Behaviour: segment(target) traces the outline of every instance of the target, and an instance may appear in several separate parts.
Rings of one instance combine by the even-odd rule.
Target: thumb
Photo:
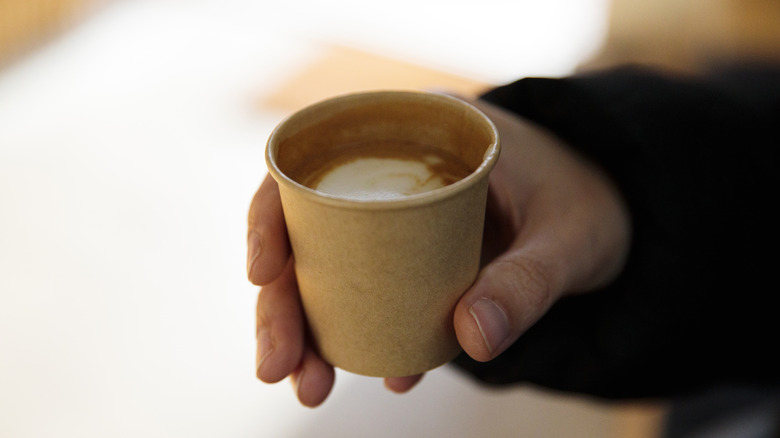
[[[476,360],[485,361],[493,359],[516,341],[518,337],[539,319],[561,295],[562,282],[556,274],[557,268],[546,262],[544,257],[525,249],[516,249],[502,255],[483,269],[475,283],[462,297],[455,309],[454,322],[457,338],[466,353]]]

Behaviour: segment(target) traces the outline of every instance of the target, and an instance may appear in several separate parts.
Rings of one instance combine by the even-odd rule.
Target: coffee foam
[[[346,163],[334,168],[323,177],[314,189],[328,194],[345,198],[367,200],[377,200],[394,199],[426,192],[447,186],[447,182],[440,176],[435,175],[430,171],[429,163],[434,164],[441,159],[433,156],[426,156],[426,162],[386,158],[360,158]]]
[[[472,171],[453,155],[429,146],[417,144],[390,142],[374,142],[370,144],[352,145],[330,159],[309,175],[304,184],[318,191],[338,197],[361,200],[384,200],[395,199],[427,192],[447,186],[469,175]]]

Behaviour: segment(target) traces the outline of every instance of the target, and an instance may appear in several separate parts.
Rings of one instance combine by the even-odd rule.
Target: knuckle
[[[504,269],[509,268],[512,273],[510,277],[511,284],[507,285],[525,311],[531,310],[535,314],[540,314],[550,307],[553,295],[552,282],[552,276],[549,267],[534,257],[522,255],[514,255],[504,259],[499,263],[507,265]]]

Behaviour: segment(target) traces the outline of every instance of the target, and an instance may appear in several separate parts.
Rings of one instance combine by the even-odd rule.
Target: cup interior
[[[301,110],[279,125],[269,139],[268,152],[269,168],[274,165],[283,175],[301,185],[308,175],[341,153],[342,149],[361,143],[373,141],[394,141],[419,144],[440,149],[458,158],[473,172],[480,168],[497,150],[498,137],[494,126],[486,116],[472,106],[458,99],[443,95],[413,92],[394,92],[390,91],[353,94],[330,99]]]

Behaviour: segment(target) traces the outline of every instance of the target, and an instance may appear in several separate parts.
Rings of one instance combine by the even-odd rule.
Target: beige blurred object
[[[613,410],[612,432],[610,436],[617,438],[660,438],[663,434],[663,424],[664,418],[669,408],[663,402],[648,402],[630,402],[616,405]]]
[[[583,65],[582,69],[594,69],[629,63],[652,65],[665,69],[684,72],[695,72],[720,63],[733,62],[780,62],[780,1],[776,0],[612,0],[608,34],[604,47],[596,57]]]
[[[71,26],[96,4],[104,2],[101,0],[0,0],[0,68]]]
[[[336,95],[356,92],[385,89],[420,91],[441,90],[468,95],[473,95],[485,90],[489,84],[468,78],[392,58],[348,47],[332,45],[324,47],[323,54],[306,67],[288,79],[267,96],[262,96],[259,103],[262,107],[288,111],[296,110],[313,103]]]

